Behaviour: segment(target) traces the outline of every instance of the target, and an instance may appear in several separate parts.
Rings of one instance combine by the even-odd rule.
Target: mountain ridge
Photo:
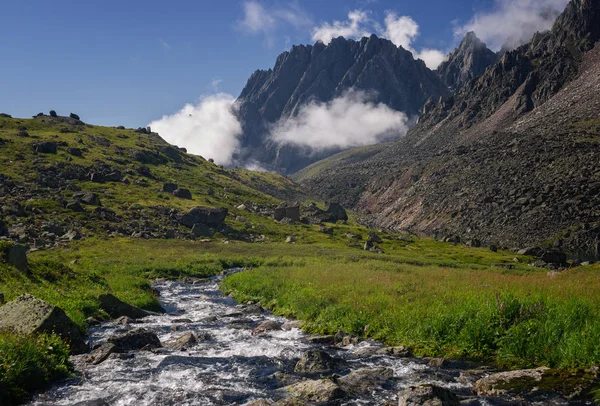
[[[356,41],[338,37],[326,45],[321,42],[311,45],[294,46],[290,51],[280,54],[273,69],[254,71],[238,98],[238,116],[243,126],[242,151],[237,160],[243,162],[254,160],[270,169],[283,172],[293,172],[325,155],[331,155],[335,150],[307,157],[299,147],[277,144],[269,138],[270,127],[279,120],[294,117],[302,107],[311,102],[328,102],[351,89],[370,91],[374,96],[373,103],[382,103],[395,110],[403,112],[410,116],[418,114],[426,100],[450,94],[447,88],[433,71],[429,70],[421,60],[415,60],[410,52],[401,47],[397,47],[390,41],[373,35]]]
[[[600,48],[592,46],[600,39],[600,4],[585,0],[572,0],[549,32],[536,34],[531,42],[505,54],[480,77],[470,81],[454,95],[427,103],[417,125],[402,139],[375,155],[350,165],[332,166],[303,180],[302,185],[328,199],[336,199],[364,213],[373,213],[373,225],[444,237],[455,235],[466,241],[474,240],[508,247],[542,244],[555,245],[584,258],[600,255],[600,218],[594,208],[600,205],[596,193],[600,180],[592,162],[600,151],[597,140],[600,98],[593,89],[600,85]]]

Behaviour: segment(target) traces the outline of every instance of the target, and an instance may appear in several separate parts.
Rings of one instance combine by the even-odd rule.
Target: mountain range
[[[562,248],[581,258],[597,257],[600,253],[600,172],[597,167],[600,148],[600,47],[595,45],[600,38],[600,3],[592,0],[572,0],[548,32],[535,34],[530,42],[514,50],[497,55],[490,52],[471,34],[436,72],[454,94],[433,95],[424,105],[417,124],[401,139],[393,143],[343,152],[300,171],[294,177],[310,190],[330,200],[337,200],[367,215],[368,221],[378,227],[435,235],[449,240],[509,247],[546,244]]]

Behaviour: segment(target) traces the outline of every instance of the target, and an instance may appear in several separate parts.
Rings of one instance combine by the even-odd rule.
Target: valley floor
[[[223,281],[222,290],[233,295],[239,301],[259,301],[275,313],[303,320],[303,329],[315,333],[334,333],[341,329],[350,334],[378,339],[387,344],[409,346],[416,355],[472,358],[506,368],[545,366],[569,369],[589,367],[600,363],[600,267],[595,265],[573,268],[559,273],[528,266],[533,259],[502,251],[498,252],[406,236],[386,235],[379,245],[384,253],[366,252],[356,244],[343,243],[335,239],[317,243],[244,243],[240,242],[122,239],[90,239],[71,244],[67,249],[35,252],[30,255],[30,276],[0,263],[0,290],[8,301],[25,292],[62,308],[81,328],[86,329],[86,318],[107,319],[96,301],[99,295],[109,291],[126,302],[151,310],[160,308],[150,281],[157,278],[207,277],[233,267],[248,267],[247,271],[230,276]],[[0,363],[0,386],[18,384],[10,365]],[[0,360],[16,350],[0,338]]]

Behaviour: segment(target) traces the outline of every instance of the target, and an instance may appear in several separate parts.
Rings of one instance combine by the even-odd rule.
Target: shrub
[[[72,370],[72,366],[69,360],[69,349],[57,335],[45,335],[24,337],[16,335],[0,333],[0,404],[5,405],[17,404],[25,400],[30,393],[45,386],[52,381],[69,376]]]
[[[80,120],[80,118],[77,114],[73,113],[70,113],[70,118],[77,120]]]
[[[57,117],[57,114],[55,110],[50,110],[49,115],[52,117]]]

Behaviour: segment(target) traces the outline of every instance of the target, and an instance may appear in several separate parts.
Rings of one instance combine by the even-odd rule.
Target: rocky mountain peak
[[[475,77],[482,75],[487,67],[492,65],[498,60],[498,56],[494,52],[487,48],[486,44],[479,39],[474,32],[468,32],[460,44],[437,69],[437,73],[448,87],[454,90],[460,89],[469,81]]]
[[[319,155],[307,155],[306,151],[290,145],[279,145],[270,140],[269,129],[280,120],[296,116],[304,106],[311,102],[328,102],[343,95],[350,89],[366,91],[375,96],[373,102],[384,104],[395,110],[404,112],[409,116],[416,116],[430,97],[438,99],[451,93],[434,72],[428,69],[422,61],[414,59],[412,53],[401,47],[395,46],[391,41],[372,35],[356,41],[341,37],[335,38],[327,45],[320,41],[312,45],[298,45],[279,55],[273,69],[254,72],[238,98],[240,108],[238,115],[243,124],[242,151],[238,157],[239,164],[251,161],[259,162],[263,167],[282,172],[293,172],[321,158],[338,151],[329,151]]]
[[[586,51],[592,48],[596,42],[600,40],[600,2],[596,0],[571,0],[562,14],[557,19],[554,24],[552,31],[556,38],[558,43],[570,47],[574,47],[582,51]]]

